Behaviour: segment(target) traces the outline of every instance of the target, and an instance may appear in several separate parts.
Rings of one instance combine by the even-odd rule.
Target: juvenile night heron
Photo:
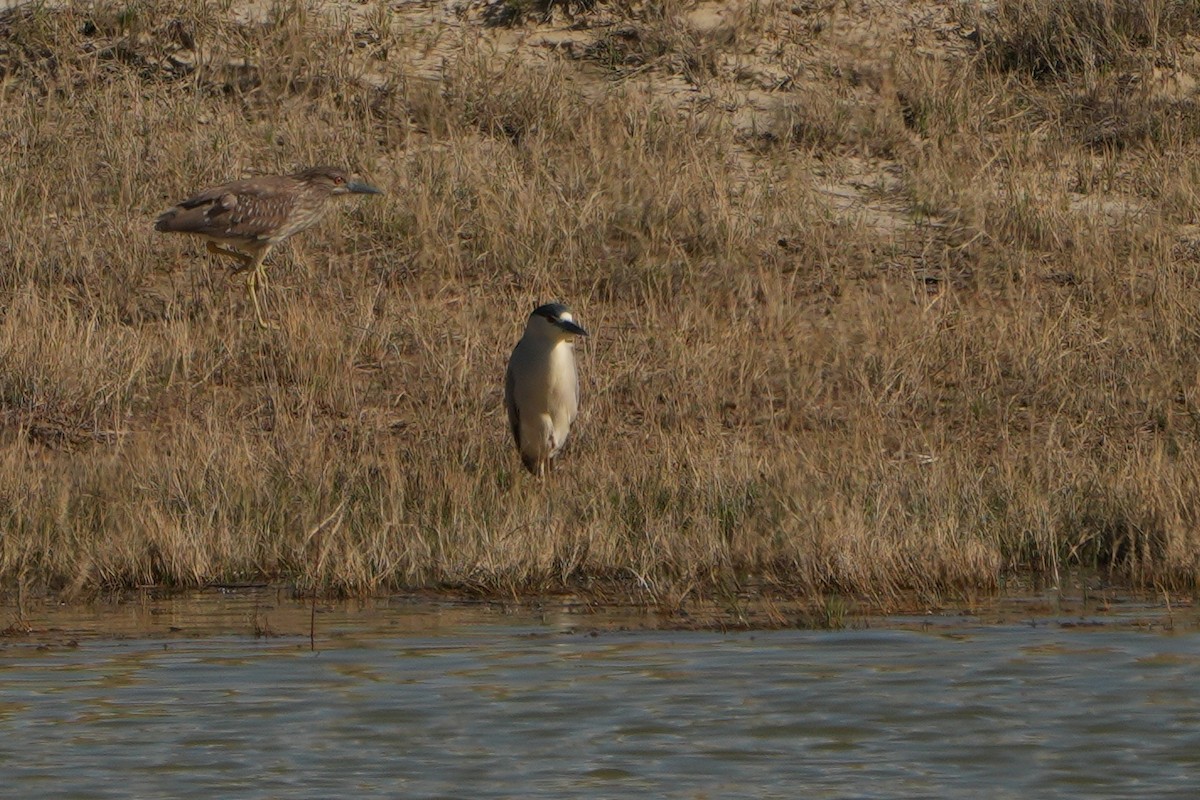
[[[561,303],[549,303],[535,308],[529,317],[522,337],[513,350],[506,373],[505,402],[512,434],[525,468],[539,477],[544,475],[565,443],[578,409],[579,391],[574,352],[573,336],[588,336],[587,331],[576,323],[569,308]]]
[[[247,283],[259,326],[270,327],[263,318],[256,289],[267,286],[263,261],[273,247],[287,238],[316,224],[330,207],[332,199],[352,194],[382,194],[381,190],[352,178],[347,172],[333,167],[312,167],[290,175],[271,175],[236,181],[204,190],[163,212],[155,222],[156,231],[196,234],[207,240],[207,249],[212,253],[237,260],[241,265],[235,272],[250,271]]]

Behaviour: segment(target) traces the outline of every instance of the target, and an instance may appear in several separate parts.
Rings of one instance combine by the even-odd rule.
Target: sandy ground
[[[698,115],[732,125],[741,135],[743,168],[755,170],[754,145],[782,134],[792,108],[803,106],[815,91],[830,85],[832,77],[842,88],[839,103],[872,106],[887,94],[897,53],[964,66],[977,50],[970,3],[929,0],[864,0],[836,3],[736,0],[686,5],[674,33],[705,63],[702,71],[679,65],[687,50],[649,58],[637,55],[654,44],[638,41],[643,31],[603,3],[587,14],[572,15],[557,6],[546,19],[528,18],[516,26],[490,25],[500,0],[395,0],[389,3],[314,0],[314,23],[343,27],[366,45],[384,24],[397,34],[401,45],[363,57],[356,70],[359,80],[380,88],[398,80],[441,82],[469,42],[485,47],[495,63],[564,60],[576,63],[583,91],[602,91],[614,81],[632,84],[675,107],[682,115]],[[885,237],[901,235],[916,224],[899,193],[901,164],[888,158],[834,152],[824,155],[813,184],[833,215],[873,229]],[[1154,95],[1177,100],[1200,93],[1200,41],[1179,59],[1128,78]],[[1118,194],[1100,199],[1079,196],[1070,209],[1080,215],[1113,222],[1140,211],[1138,201]],[[259,23],[271,14],[271,2],[233,0],[227,14],[247,24]],[[181,50],[168,56],[175,64],[222,61],[223,53]],[[597,66],[596,51],[615,44],[629,64]],[[240,59],[228,59],[228,67],[235,72],[249,67]]]
[[[404,45],[361,60],[358,79],[380,88],[396,80],[440,82],[462,54],[466,40],[484,46],[498,65],[512,58],[525,62],[570,61],[577,64],[583,90],[602,91],[615,80],[632,85],[674,106],[681,115],[699,115],[729,124],[742,134],[744,167],[752,171],[754,144],[781,135],[791,105],[803,103],[816,86],[828,84],[831,76],[848,77],[853,90],[843,100],[848,103],[871,103],[888,82],[889,61],[898,48],[937,58],[961,58],[971,53],[970,33],[955,17],[959,2],[782,3],[747,0],[696,3],[683,13],[676,34],[706,60],[703,75],[679,66],[678,55],[640,59],[640,30],[603,5],[585,15],[572,16],[556,9],[547,20],[529,19],[514,27],[487,24],[495,0],[404,0],[383,4],[334,0],[312,4],[317,16],[367,42],[382,22],[397,32]],[[913,225],[901,202],[888,195],[897,189],[896,162],[883,158],[833,155],[815,184],[833,214],[862,222],[886,235]],[[270,2],[232,2],[228,14],[247,25],[260,22],[270,15]],[[595,50],[613,41],[628,49],[628,66],[596,66]],[[223,53],[180,50],[167,57],[176,64],[221,62]],[[228,59],[230,71],[246,70],[244,60]]]

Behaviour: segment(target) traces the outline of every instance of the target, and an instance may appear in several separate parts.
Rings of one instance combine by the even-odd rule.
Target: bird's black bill
[[[580,336],[589,336],[588,332],[582,327],[573,321],[569,320],[559,319],[556,324],[563,330],[569,333]]]
[[[380,189],[360,181],[351,181],[346,184],[346,188],[352,193],[373,194],[383,194],[384,192]]]

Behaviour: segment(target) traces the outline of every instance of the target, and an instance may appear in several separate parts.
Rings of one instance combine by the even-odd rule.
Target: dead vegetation
[[[264,578],[355,594],[439,585],[505,596],[564,589],[623,593],[672,609],[691,600],[852,593],[886,605],[903,596],[998,590],[1015,577],[1088,569],[1121,584],[1191,590],[1199,577],[1200,275],[1195,225],[1197,22],[1184,3],[1024,0],[966,7],[956,3],[602,3],[526,5],[511,26],[484,27],[479,6],[444,14],[420,4],[142,3],[27,5],[0,14],[0,574],[6,586],[71,593],[144,584],[186,586]],[[347,209],[274,254],[268,305],[283,329],[266,333],[247,323],[242,292],[198,246],[153,234],[153,215],[197,185],[317,163],[347,164],[389,191],[385,201]],[[521,474],[499,407],[504,362],[530,307],[553,298],[571,302],[595,337],[582,352],[583,414],[562,468],[544,486]]]

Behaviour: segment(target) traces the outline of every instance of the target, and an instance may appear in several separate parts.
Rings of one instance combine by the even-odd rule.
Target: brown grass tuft
[[[1193,4],[1171,0],[1065,0],[1056,3],[1044,0],[1002,0],[978,12],[978,36],[987,64],[993,69],[1022,72],[1037,78],[1059,78],[1117,67],[1140,55],[1162,56],[1171,48],[1178,46],[1180,37],[1194,31],[1200,14]]]

